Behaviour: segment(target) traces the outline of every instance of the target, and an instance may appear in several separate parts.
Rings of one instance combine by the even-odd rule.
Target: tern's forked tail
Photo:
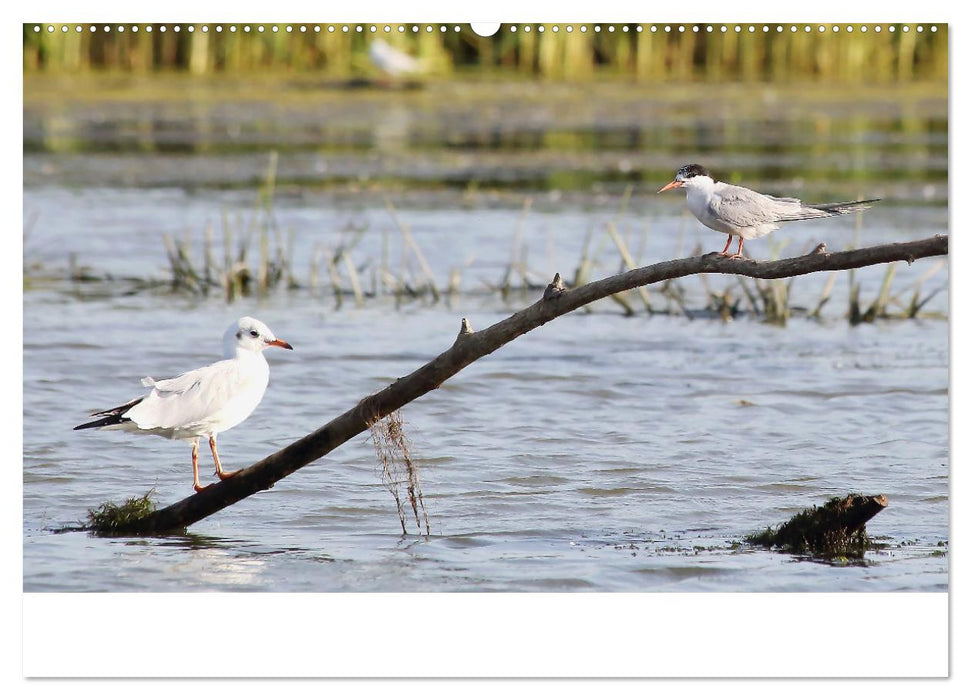
[[[874,203],[881,201],[880,199],[872,199],[868,200],[863,200],[848,202],[818,204],[806,205],[807,208],[814,209],[830,213],[832,215],[840,215],[868,209]]]
[[[881,200],[878,199],[847,202],[816,204],[803,205],[799,210],[781,215],[776,221],[794,221],[829,217],[841,215],[859,211],[869,208],[874,203]]]

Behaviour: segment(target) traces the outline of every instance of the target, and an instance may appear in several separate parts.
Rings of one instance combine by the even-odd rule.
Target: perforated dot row
[[[822,25],[603,25],[509,25],[508,31],[529,33],[533,31],[540,33],[550,32],[611,33],[620,32],[683,33],[687,32],[700,33],[781,33],[785,32],[822,33],[828,31],[833,33],[858,31],[864,33],[871,31],[877,33],[885,31],[892,33],[898,30],[897,25],[851,25],[826,27]],[[158,25],[157,32],[206,32],[278,33],[282,31],[289,33],[378,33],[461,32],[461,27],[457,25],[224,25],[176,25]],[[101,32],[132,33],[157,31],[150,25],[33,25],[34,33],[77,32]],[[925,32],[924,25],[902,25],[898,29],[903,32]],[[939,29],[935,24],[926,28],[933,33]]]

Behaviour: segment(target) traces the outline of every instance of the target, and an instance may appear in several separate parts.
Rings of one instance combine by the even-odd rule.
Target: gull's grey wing
[[[209,418],[225,406],[232,398],[240,383],[239,371],[235,362],[224,360],[199,369],[190,371],[170,379],[155,381],[146,378],[142,383],[153,387],[152,391],[140,402],[125,414],[125,418],[132,419],[141,429],[162,428],[175,428],[191,425]]]

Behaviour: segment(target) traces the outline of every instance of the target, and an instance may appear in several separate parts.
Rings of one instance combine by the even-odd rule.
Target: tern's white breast
[[[738,235],[740,231],[715,215],[710,206],[712,193],[707,190],[687,188],[686,200],[689,211],[704,225],[716,231]]]

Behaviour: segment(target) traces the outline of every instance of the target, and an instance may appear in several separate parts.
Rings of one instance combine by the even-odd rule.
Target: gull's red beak
[[[266,344],[276,346],[290,350],[294,348],[287,342],[283,340],[279,339],[274,339]]]
[[[671,189],[676,188],[682,187],[684,183],[678,180],[673,180],[658,191],[657,193],[662,193]]]

